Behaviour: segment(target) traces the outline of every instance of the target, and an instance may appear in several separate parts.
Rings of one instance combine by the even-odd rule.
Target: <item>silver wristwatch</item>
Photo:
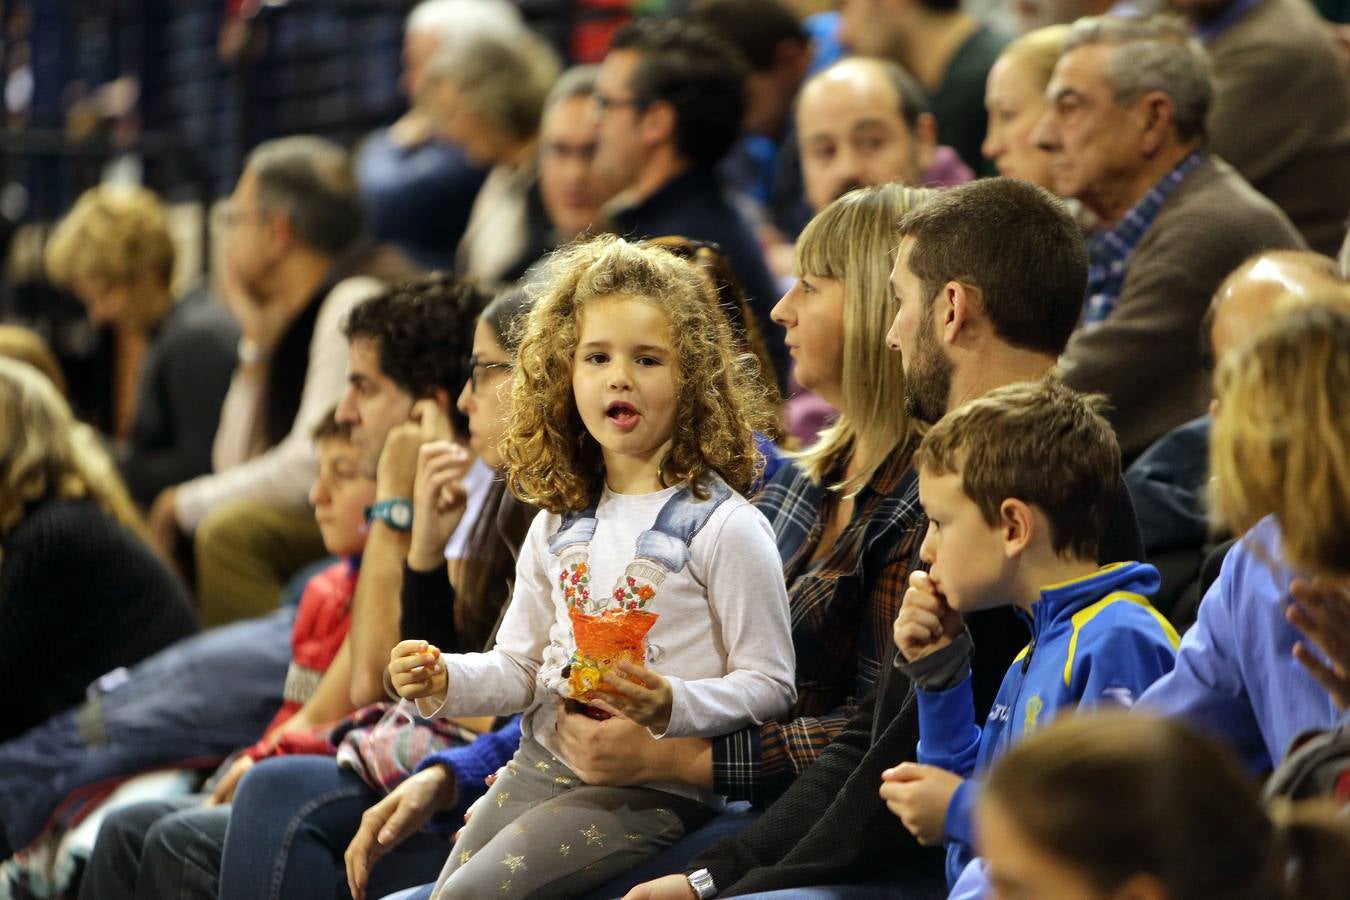
[[[707,900],[716,896],[717,890],[713,879],[708,869],[704,868],[688,873],[686,877],[699,900]]]

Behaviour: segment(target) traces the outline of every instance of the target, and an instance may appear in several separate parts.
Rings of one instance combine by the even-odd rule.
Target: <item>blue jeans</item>
[[[330,756],[290,756],[264,760],[247,773],[236,792],[221,865],[220,890],[221,900],[331,900],[335,897],[348,897],[343,854],[359,826],[362,813],[384,797],[350,771],[339,768]],[[371,872],[366,896],[375,897],[435,880],[450,851],[447,841],[426,832],[415,834],[376,862]]]

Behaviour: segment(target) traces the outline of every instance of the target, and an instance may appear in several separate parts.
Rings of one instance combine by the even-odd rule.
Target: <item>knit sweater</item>
[[[1065,382],[1078,391],[1105,393],[1114,407],[1109,414],[1119,439],[1123,458],[1129,462],[1163,434],[1206,411],[1212,387],[1203,366],[1199,344],[1200,322],[1221,280],[1246,259],[1265,249],[1303,249],[1304,243],[1287,218],[1222,161],[1209,156],[1174,189],[1129,258],[1124,285],[1113,312],[1102,322],[1075,331],[1060,361]]]
[[[199,629],[182,585],[136,536],[87,501],[49,500],[29,509],[23,520],[0,541],[0,692],[0,741],[8,740],[82,700],[89,683],[117,667],[129,666]]]

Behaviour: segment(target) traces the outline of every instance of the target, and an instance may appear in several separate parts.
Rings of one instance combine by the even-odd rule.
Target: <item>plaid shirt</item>
[[[876,687],[882,659],[889,659],[893,624],[906,589],[910,563],[927,527],[918,500],[917,479],[910,466],[910,453],[895,452],[856,497],[853,514],[829,552],[817,562],[810,562],[840,495],[823,487],[839,479],[842,467],[815,485],[797,465],[786,465],[754,501],[773,526],[788,583],[796,661],[798,699],[790,720],[772,722],[713,739],[713,776],[715,793],[764,804],[779,796],[843,729],[861,697]]]
[[[1089,264],[1086,303],[1081,323],[1088,327],[1106,320],[1114,310],[1124,285],[1130,257],[1138,243],[1152,225],[1158,213],[1172,192],[1203,159],[1199,153],[1192,153],[1154,186],[1110,229],[1091,236],[1088,240]]]

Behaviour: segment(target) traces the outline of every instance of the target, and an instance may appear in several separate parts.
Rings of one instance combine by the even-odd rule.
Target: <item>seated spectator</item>
[[[355,176],[370,219],[370,230],[375,239],[396,245],[422,268],[452,270],[455,251],[467,225],[472,205],[487,173],[485,169],[468,163],[461,148],[437,138],[424,110],[415,103],[423,91],[427,66],[447,42],[470,42],[479,31],[516,35],[524,28],[517,8],[508,2],[476,0],[423,0],[409,14],[405,27],[400,87],[413,106],[390,127],[375,131],[362,143],[354,162]]]
[[[1210,415],[1206,414],[1177,428],[1157,440],[1126,470],[1125,477],[1133,496],[1147,555],[1163,574],[1163,585],[1154,603],[1182,630],[1192,624],[1202,589],[1198,579],[1203,561],[1216,542],[1208,507]],[[1225,279],[1212,301],[1203,324],[1208,367],[1228,356],[1275,312],[1301,304],[1309,299],[1344,292],[1350,307],[1350,287],[1340,278],[1334,260],[1306,251],[1270,251],[1248,260]]]
[[[453,42],[428,64],[421,102],[436,134],[462,148],[471,164],[492,167],[475,202],[456,256],[456,273],[489,291],[520,276],[547,248],[548,223],[538,197],[538,144],[540,121],[546,99],[560,72],[559,61],[550,47],[529,30],[510,35],[483,34],[472,40]]]
[[[555,83],[545,102],[539,140],[538,194],[549,225],[542,245],[548,250],[568,244],[597,225],[602,205],[614,194],[615,187],[603,180],[595,162],[598,140],[598,124],[593,113],[593,100],[599,69],[597,65],[568,69]]]
[[[993,163],[999,175],[1025,180],[1051,190],[1054,186],[1050,155],[1034,141],[1034,129],[1047,108],[1045,91],[1068,34],[1068,26],[1051,26],[1029,32],[1009,43],[991,68],[986,86],[985,103],[988,115],[988,129],[980,152]]]
[[[1294,737],[1307,729],[1330,727],[1340,716],[1338,701],[1298,661],[1309,656],[1308,648],[1296,653],[1298,612],[1286,613],[1296,575],[1326,573],[1345,578],[1347,530],[1341,520],[1350,505],[1350,475],[1345,471],[1347,436],[1346,386],[1350,381],[1350,312],[1343,305],[1315,304],[1279,314],[1220,364],[1216,380],[1216,413],[1210,447],[1216,518],[1233,533],[1243,534],[1226,556],[1219,576],[1201,604],[1198,621],[1182,641],[1176,669],[1146,692],[1141,703],[1166,714],[1182,716],[1232,746],[1252,773],[1264,773],[1281,760]]]
[[[65,395],[67,384],[58,360],[42,337],[32,330],[17,325],[0,325],[0,356],[7,357],[30,365],[46,376],[61,395]]]
[[[264,762],[249,772],[238,790],[221,861],[221,897],[253,899],[273,892],[290,900],[332,897],[334,886],[350,878],[353,895],[376,895],[433,880],[444,863],[448,846],[440,834],[416,834],[435,812],[438,824],[454,830],[468,805],[486,790],[482,779],[509,760],[519,744],[518,716],[468,745],[416,755],[430,745],[411,722],[391,735],[344,736],[337,766],[330,758],[300,756]],[[418,511],[436,507],[450,447],[429,443],[417,462],[418,473],[412,495],[415,509],[404,562],[400,556],[403,634],[428,633],[439,646],[470,652],[485,647],[507,598],[506,585],[534,510],[514,500],[498,478],[468,528],[467,543],[448,579],[444,556],[447,513],[420,515]],[[510,388],[521,319],[530,306],[523,292],[508,292],[486,306],[474,330],[471,373],[458,397],[458,409],[467,419],[468,446],[494,471],[501,467],[498,443],[509,412]],[[385,745],[408,748],[397,759],[409,768],[394,766]],[[381,753],[382,766],[366,764]],[[376,840],[388,824],[389,836]]]
[[[633,239],[675,235],[716,244],[734,269],[767,340],[781,388],[786,377],[787,361],[779,330],[768,314],[780,293],[769,272],[753,229],[724,195],[716,168],[734,143],[743,119],[745,66],[734,49],[701,26],[676,19],[639,19],[619,29],[603,64],[593,100],[600,119],[596,164],[602,177],[619,192],[611,205],[610,223],[616,233]]]
[[[241,328],[239,356],[211,451],[214,472],[163,490],[150,511],[150,525],[161,547],[173,553],[183,535],[195,534],[198,599],[204,625],[217,625],[276,607],[282,586],[299,568],[323,555],[322,542],[304,499],[315,468],[310,432],[341,394],[345,357],[339,325],[350,309],[391,282],[406,280],[414,271],[400,253],[363,242],[363,215],[345,152],[327,140],[291,136],[262,144],[251,153],[225,213],[224,274],[227,301]]]
[[[936,421],[950,408],[1004,384],[1043,378],[1078,319],[1087,263],[1081,234],[1063,206],[1043,190],[1013,179],[985,179],[949,189],[899,219],[897,258],[890,282],[896,314],[887,344],[900,351],[906,382],[905,408],[922,421]],[[918,735],[917,704],[906,701],[910,682],[889,663],[884,637],[875,645],[880,672],[876,684],[835,737],[762,816],[742,831],[672,869],[711,879],[715,890],[735,895],[825,885],[862,885],[889,895],[927,897],[942,884],[939,861],[921,849],[879,799],[876,787],[884,770],[914,757]],[[986,714],[1008,665],[1026,640],[1013,615],[992,609],[970,617],[976,652],[971,664],[977,715]],[[907,516],[904,542],[891,542],[890,590],[907,581],[924,528],[913,470],[906,466],[893,508]],[[1098,560],[1139,559],[1142,552],[1129,499],[1122,487],[1114,499]],[[676,875],[648,883],[632,895],[635,899],[691,889],[687,875]],[[894,614],[873,620],[888,635]]]
[[[1214,77],[1214,98],[1208,120],[1209,150],[1233,166],[1250,184],[1281,208],[1316,252],[1334,254],[1343,235],[1350,198],[1350,83],[1342,54],[1326,24],[1305,0],[1173,0],[1172,5],[1188,15],[1195,36],[1208,50]]]
[[[819,211],[839,196],[857,187],[890,183],[944,187],[969,181],[973,175],[950,148],[938,144],[936,123],[920,86],[896,64],[882,59],[853,58],[840,61],[812,76],[804,85],[797,105],[797,131],[807,198],[813,210]]]
[[[709,792],[660,781],[620,788],[585,784],[570,766],[555,727],[564,704],[627,720],[658,737],[707,737],[779,717],[796,700],[787,598],[770,527],[743,496],[759,473],[751,431],[763,427],[767,413],[749,367],[739,366],[728,322],[709,301],[707,280],[670,253],[605,236],[563,252],[551,262],[550,289],[533,307],[522,338],[511,422],[502,446],[513,491],[549,512],[536,517],[521,551],[514,594],[491,652],[442,655],[425,641],[403,641],[390,652],[389,681],[426,716],[523,712],[521,747],[460,835],[435,890],[478,896],[503,884],[497,861],[507,853],[508,880],[525,896],[540,890],[582,893],[651,856],[713,813],[720,802]],[[637,662],[609,663],[599,645],[586,646],[586,630],[604,614],[648,632]],[[526,859],[552,858],[559,841],[574,841],[559,862],[528,864]],[[576,841],[576,812],[590,822]],[[638,557],[627,547],[636,537]]]
[[[119,666],[131,665],[198,629],[184,589],[150,548],[149,536],[115,470],[91,429],[75,421],[55,387],[35,368],[13,359],[0,358],[0,552],[0,683],[5,684],[0,727],[0,741],[9,740],[81,700],[92,681]]]
[[[292,660],[286,679],[285,700],[260,740],[236,753],[220,767],[205,794],[169,800],[152,800],[116,809],[105,819],[80,886],[81,896],[99,899],[157,897],[190,890],[192,896],[215,896],[216,866],[203,868],[201,855],[194,850],[200,834],[222,836],[230,818],[230,804],[241,776],[260,760],[273,756],[329,752],[328,734],[337,720],[352,711],[348,686],[350,655],[339,652],[345,643],[365,533],[365,510],[375,499],[375,480],[362,472],[359,449],[351,442],[351,428],[339,425],[331,414],[313,431],[319,457],[319,475],[309,493],[327,552],[344,558],[308,580],[291,632]]]
[[[903,66],[919,83],[931,99],[931,108],[937,123],[937,140],[954,148],[968,167],[988,173],[980,152],[986,129],[984,94],[988,73],[1008,39],[961,9],[960,0],[846,0],[841,4],[840,39],[854,54],[888,59]]]
[[[1140,562],[1114,562],[1101,568],[1096,561],[1112,498],[1118,489],[1119,451],[1114,435],[1094,402],[1078,396],[1053,379],[1034,385],[1011,385],[990,392],[948,414],[929,431],[914,456],[929,530],[919,553],[931,569],[913,574],[895,626],[898,665],[917,687],[920,727],[917,763],[904,763],[882,774],[881,798],[921,844],[947,846],[947,881],[952,885],[971,862],[974,837],[972,814],[979,788],[975,780],[1008,748],[1064,711],[1099,705],[1130,707],[1145,688],[1172,667],[1179,636],[1146,599],[1160,584],[1156,569]],[[1031,626],[1031,642],[1006,673],[984,727],[977,725],[970,679],[971,639],[963,624],[966,614],[1012,603]]]
[[[1050,153],[1057,194],[1080,200],[1101,224],[1089,242],[1091,265],[1082,322],[1060,361],[1066,383],[1078,390],[1106,393],[1125,462],[1129,462],[1162,434],[1205,411],[1208,388],[1198,347],[1200,321],[1218,283],[1244,260],[1263,249],[1299,249],[1303,242],[1284,215],[1223,162],[1208,155],[1203,140],[1212,87],[1203,52],[1166,20],[1080,19],[1073,27],[1047,90],[1050,106],[1037,127],[1036,141]]]
[[[163,489],[211,471],[211,445],[234,363],[238,331],[226,310],[199,286],[177,300],[171,289],[175,252],[164,209],[153,193],[138,187],[105,185],[87,190],[54,231],[46,249],[47,268],[53,281],[73,291],[82,300],[95,327],[112,326],[115,344],[114,373],[115,424],[112,432],[120,468],[134,500],[148,507]]]
[[[1256,787],[1223,749],[1178,722],[1134,716],[1099,713],[1065,718],[1009,751],[992,770],[977,812],[980,849],[997,896],[1056,897],[1140,897],[1188,900],[1279,898],[1317,900],[1341,895],[1350,876],[1350,838],[1344,821],[1325,809],[1302,805],[1261,807]]]

